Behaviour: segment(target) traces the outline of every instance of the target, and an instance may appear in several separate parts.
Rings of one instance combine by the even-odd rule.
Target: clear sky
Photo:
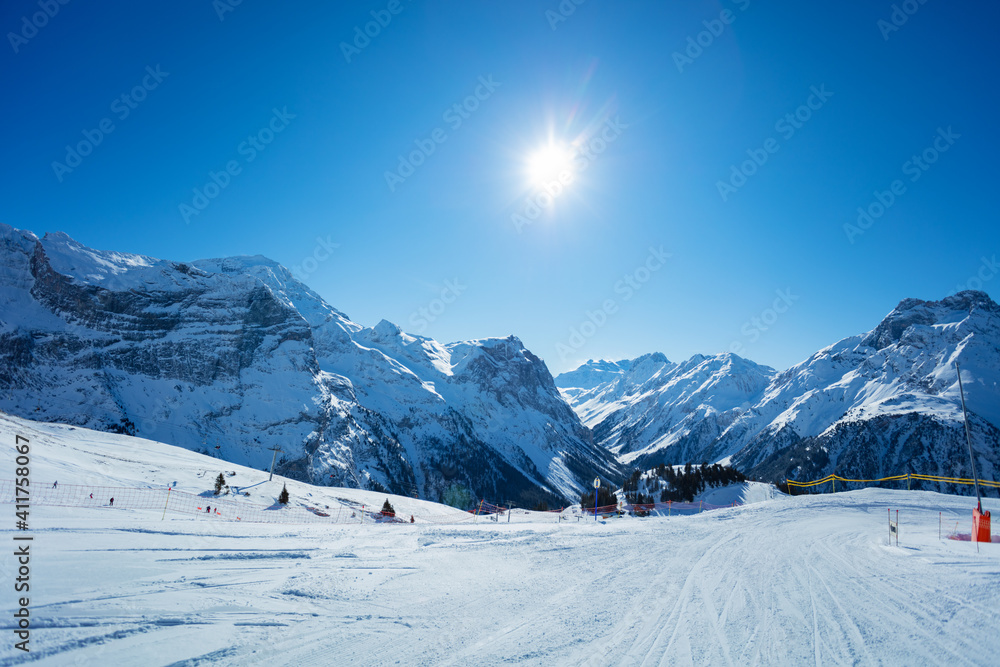
[[[1000,4],[928,1],[886,2],[791,3],[744,0],[673,2],[434,2],[408,1],[273,3],[251,0],[86,3],[10,0],[1,9],[3,114],[0,221],[38,233],[63,231],[89,246],[179,260],[261,253],[292,268],[327,301],[366,327],[384,318],[441,342],[515,334],[557,374],[589,358],[626,358],[658,350],[673,360],[730,350],[781,370],[840,338],[870,329],[903,298],[939,299],[965,285],[998,294],[997,122]]]

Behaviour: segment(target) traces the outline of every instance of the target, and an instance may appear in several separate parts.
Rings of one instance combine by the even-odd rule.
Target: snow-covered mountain
[[[526,503],[572,497],[597,474],[618,481],[622,472],[613,457],[593,443],[591,434],[561,397],[545,365],[514,337],[444,344],[405,333],[387,321],[366,329],[334,309],[277,263],[260,256],[177,263],[149,257],[90,249],[59,232],[40,239],[31,233],[0,224],[0,409],[20,416],[136,434],[258,468],[268,468],[277,446],[278,471],[315,483],[387,490],[437,500],[456,484],[478,496]]]
[[[578,369],[558,376],[556,382],[586,424],[593,429],[598,442],[616,454],[623,463],[647,468],[658,463],[702,462],[705,453],[733,421],[757,402],[776,371],[729,353],[711,357],[696,355],[682,363],[672,363],[660,352],[620,362],[589,361]],[[604,382],[592,383],[604,377]]]
[[[905,299],[873,331],[841,340],[780,374],[731,354],[694,358],[676,365],[656,354],[625,362],[592,362],[555,380],[597,439],[632,467],[648,468],[655,464],[728,460],[750,473],[776,479],[820,476],[834,472],[846,477],[867,477],[907,472],[962,476],[970,475],[955,362],[961,366],[979,474],[996,480],[1000,463],[1000,308],[983,292],[965,291],[936,302]]]

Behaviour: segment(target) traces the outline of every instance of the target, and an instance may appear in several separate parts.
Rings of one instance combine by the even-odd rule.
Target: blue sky
[[[965,7],[934,0],[894,3],[632,2],[453,2],[263,3],[256,0],[93,4],[16,1],[2,8],[4,117],[0,221],[39,233],[62,230],[89,246],[181,260],[261,253],[291,267],[326,300],[364,326],[386,319],[443,342],[515,334],[557,374],[589,358],[624,358],[658,350],[675,360],[729,350],[780,369],[845,336],[870,329],[903,298],[939,299],[966,285],[997,294],[993,258],[1000,249],[996,197],[998,48],[993,34],[1000,8],[987,2]],[[531,176],[532,157],[551,142],[570,155],[565,185],[554,186]]]

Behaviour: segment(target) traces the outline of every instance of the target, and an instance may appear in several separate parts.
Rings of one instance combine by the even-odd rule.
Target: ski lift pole
[[[981,498],[972,445],[964,396],[964,390],[959,365],[957,360],[955,364],[959,382],[963,413],[963,418],[966,437],[970,455],[970,459],[977,498],[977,510],[982,513]]]
[[[273,480],[273,471],[276,455],[280,449],[276,444],[272,449],[273,453],[272,459],[272,463],[270,468],[269,481]]]

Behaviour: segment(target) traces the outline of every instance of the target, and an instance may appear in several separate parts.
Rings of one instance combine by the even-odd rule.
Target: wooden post
[[[910,488],[910,474],[908,471],[907,476],[907,489],[909,492]]]
[[[161,518],[161,521],[165,519],[165,513],[167,509],[167,506],[169,502],[169,497],[171,489],[172,488],[168,487],[168,491],[167,498],[165,504],[163,515]]]

